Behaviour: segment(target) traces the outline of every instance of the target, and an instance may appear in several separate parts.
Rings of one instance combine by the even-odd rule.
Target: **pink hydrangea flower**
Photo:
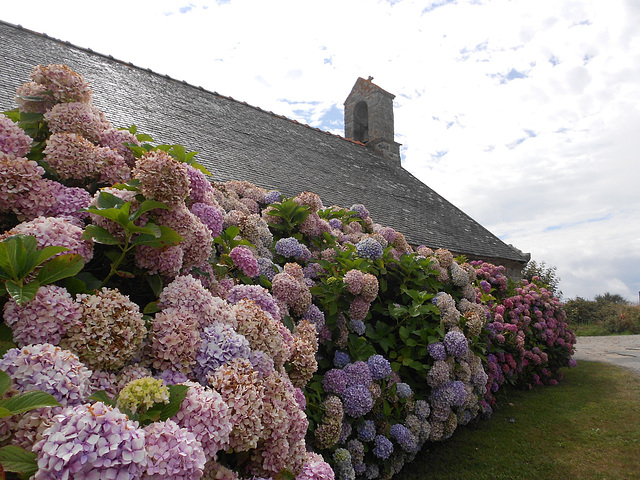
[[[184,202],[190,192],[190,183],[186,165],[176,160],[167,153],[163,151],[158,150],[149,152],[137,160],[133,173],[134,178],[140,180],[140,190],[146,198],[153,199],[164,203],[174,208]]]
[[[60,103],[51,108],[44,116],[51,133],[75,133],[95,143],[99,142],[103,131],[111,127],[103,113],[95,106],[79,102],[71,102],[69,103]]]
[[[36,238],[39,248],[43,248],[49,246],[60,246],[68,248],[69,250],[60,254],[75,253],[81,255],[87,264],[93,257],[93,245],[91,241],[82,239],[83,230],[67,218],[59,217],[44,217],[42,216],[35,219],[18,225],[4,234],[0,236],[0,240],[15,235],[32,235]]]
[[[258,263],[251,250],[245,247],[239,246],[235,246],[229,254],[235,265],[246,275],[253,278],[259,274],[259,268]]]
[[[188,385],[189,389],[185,398],[182,402],[178,413],[171,418],[181,427],[187,428],[201,444],[207,460],[215,460],[218,451],[226,449],[229,443],[229,436],[233,427],[230,408],[217,391],[193,382],[185,382],[184,385]]]
[[[148,456],[147,469],[141,480],[164,480],[169,478],[177,480],[196,480],[201,478],[205,464],[205,456],[200,442],[196,439],[194,434],[186,428],[181,427],[172,420],[168,420],[161,422],[155,422],[145,427],[145,446]]]
[[[54,285],[47,285],[39,288],[34,298],[25,305],[20,306],[11,299],[4,305],[4,319],[6,324],[12,328],[14,341],[19,346],[24,346],[29,344],[46,343],[57,345],[70,327],[78,324],[81,317],[79,306],[65,288]]]
[[[70,327],[67,336],[61,342],[61,346],[75,352],[89,365],[93,368],[108,370],[118,370],[128,363],[133,356],[139,352],[147,333],[145,321],[138,305],[116,289],[105,288],[93,295],[82,294],[77,297],[80,304],[80,312],[83,320],[79,325]]]
[[[30,151],[33,140],[16,124],[3,114],[0,114],[0,152],[13,157],[23,157]]]

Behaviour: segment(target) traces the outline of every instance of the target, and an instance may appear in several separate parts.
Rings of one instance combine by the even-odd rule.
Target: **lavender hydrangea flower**
[[[82,402],[90,389],[90,383],[91,371],[72,353],[59,347],[44,343],[11,349],[0,359],[0,369],[12,377],[16,390],[23,392],[34,390],[42,390],[52,395],[63,405],[74,405]]]
[[[370,371],[372,379],[375,381],[381,380],[389,377],[392,373],[391,365],[390,362],[381,355],[376,354],[371,356],[367,361],[367,365]]]
[[[392,442],[386,437],[378,434],[375,438],[374,447],[372,451],[375,456],[382,460],[385,460],[389,458],[394,449]]]
[[[100,402],[92,404],[82,404],[72,407],[68,407],[55,417],[55,421],[43,434],[43,439],[34,445],[33,450],[38,456],[38,469],[33,478],[37,480],[49,480],[67,478],[86,480],[98,478],[140,478],[147,467],[147,453],[145,449],[145,432],[138,428],[137,422],[129,420],[127,416],[115,409]]]
[[[350,210],[355,212],[356,214],[355,216],[359,218],[364,219],[371,216],[367,208],[362,204],[355,204],[351,206]]]
[[[236,285],[228,292],[225,298],[228,303],[235,304],[244,299],[252,300],[275,319],[280,321],[281,315],[277,303],[268,290],[258,285]]]
[[[414,412],[417,417],[422,420],[426,420],[429,416],[430,412],[430,406],[426,400],[416,400],[414,408]]]
[[[317,331],[321,331],[325,324],[325,316],[323,312],[315,305],[311,304],[307,310],[302,316],[302,319],[308,320],[316,326]]]
[[[468,348],[468,343],[466,338],[463,333],[456,331],[450,331],[445,335],[444,344],[448,353],[457,358],[462,358],[467,354]]]
[[[336,351],[334,354],[333,365],[338,368],[342,368],[345,366],[350,363],[350,357],[348,353],[340,351]]]
[[[360,424],[356,428],[358,440],[359,439],[364,442],[370,442],[374,440],[376,436],[376,429],[375,424],[373,420],[366,420]]]
[[[329,224],[331,227],[335,229],[342,230],[343,226],[342,221],[338,218],[333,218],[329,220]]]
[[[214,323],[204,329],[201,333],[202,342],[199,351],[196,356],[196,364],[194,368],[197,377],[202,383],[206,383],[206,379],[207,375],[214,373],[219,366],[228,362],[235,358],[249,358],[251,352],[248,340],[226,324]]]
[[[436,342],[428,345],[427,349],[429,353],[434,360],[446,360],[446,356],[447,356],[444,344],[441,342]]]
[[[356,243],[356,251],[359,257],[375,260],[382,257],[383,253],[383,248],[374,238],[368,237]]]
[[[345,389],[342,395],[343,405],[345,413],[354,418],[360,417],[372,410],[373,402],[369,389],[363,385],[354,385]]]

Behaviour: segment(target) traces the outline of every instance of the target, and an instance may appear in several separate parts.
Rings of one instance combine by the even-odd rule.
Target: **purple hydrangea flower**
[[[266,204],[270,204],[278,202],[281,200],[282,196],[281,192],[280,192],[276,190],[271,190],[265,194],[264,201]]]
[[[417,438],[412,434],[408,428],[401,424],[393,424],[390,429],[390,435],[400,446],[403,450],[409,453],[417,453],[419,447]]]
[[[334,359],[333,362],[334,366],[338,368],[342,368],[348,364],[350,363],[350,356],[345,352],[340,351],[336,351],[334,355]]]
[[[426,400],[416,400],[414,408],[414,412],[417,417],[422,420],[426,420],[429,416],[431,410],[429,405]]]
[[[335,229],[342,230],[343,226],[342,221],[338,218],[333,218],[329,220],[329,224],[331,227]]]
[[[456,331],[450,331],[445,335],[444,344],[448,353],[457,358],[460,358],[466,355],[468,350],[468,343],[466,338],[463,333]]]
[[[217,237],[222,232],[223,226],[224,215],[221,209],[204,203],[194,203],[189,210],[200,219],[204,225],[206,225],[211,231],[212,237]]]
[[[361,361],[356,361],[356,362],[346,365],[343,370],[346,376],[347,386],[358,385],[362,385],[367,387],[371,384],[372,380],[371,373],[368,366],[365,362]]]
[[[364,219],[371,216],[367,208],[362,204],[355,204],[351,206],[350,210],[356,212],[356,217],[363,219]]]
[[[354,418],[360,417],[372,410],[373,402],[369,389],[363,385],[354,385],[347,388],[342,394],[343,406],[345,413]]]
[[[323,378],[322,383],[323,388],[325,392],[330,393],[335,393],[339,395],[343,393],[347,386],[347,376],[343,370],[337,369],[332,369],[327,371]]]
[[[383,460],[388,459],[391,454],[394,450],[392,442],[387,438],[381,435],[377,435],[375,438],[375,442],[373,450],[373,454],[377,457]]]
[[[444,344],[441,342],[436,342],[428,345],[428,351],[431,356],[434,360],[446,360],[446,352]]]
[[[360,257],[374,260],[382,257],[383,253],[383,247],[373,238],[367,237],[356,244],[356,252]]]
[[[392,373],[391,365],[390,362],[381,355],[373,355],[367,360],[367,364],[371,373],[371,378],[376,381],[384,379],[389,377]]]
[[[264,275],[271,282],[278,271],[276,270],[277,266],[268,258],[264,257],[261,257],[257,259],[259,270],[259,275]]]
[[[286,237],[288,238],[283,238],[277,241],[275,245],[275,250],[278,255],[281,255],[286,258],[294,258],[299,257],[303,255],[303,251],[302,246],[296,238],[292,237]]]
[[[244,299],[252,300],[275,319],[280,321],[281,317],[277,303],[268,290],[258,285],[240,285],[237,285],[230,289],[225,298],[226,301],[231,304],[235,304]]]
[[[364,442],[370,442],[374,440],[376,436],[376,429],[375,424],[373,420],[366,420],[360,424],[356,427],[358,440],[359,439]]]

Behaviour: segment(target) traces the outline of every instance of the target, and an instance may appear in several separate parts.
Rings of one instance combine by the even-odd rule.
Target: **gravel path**
[[[640,374],[640,335],[620,335],[616,336],[600,336],[578,337],[577,340],[574,357],[578,361],[583,360],[600,361],[610,363],[629,368]]]

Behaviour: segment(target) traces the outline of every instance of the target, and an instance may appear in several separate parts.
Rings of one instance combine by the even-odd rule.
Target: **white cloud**
[[[540,0],[532,3],[503,0],[440,0],[356,1],[328,0],[315,4],[290,0],[235,0],[212,2],[167,0],[151,2],[11,2],[3,7],[2,19],[152,69],[341,135],[339,116],[344,101],[357,77],[372,75],[375,83],[395,94],[396,140],[403,144],[404,167],[491,230],[538,260],[557,266],[565,295],[590,297],[608,290],[634,300],[640,287],[640,228],[637,183],[640,173],[637,153],[640,149],[640,6],[634,0]]]

